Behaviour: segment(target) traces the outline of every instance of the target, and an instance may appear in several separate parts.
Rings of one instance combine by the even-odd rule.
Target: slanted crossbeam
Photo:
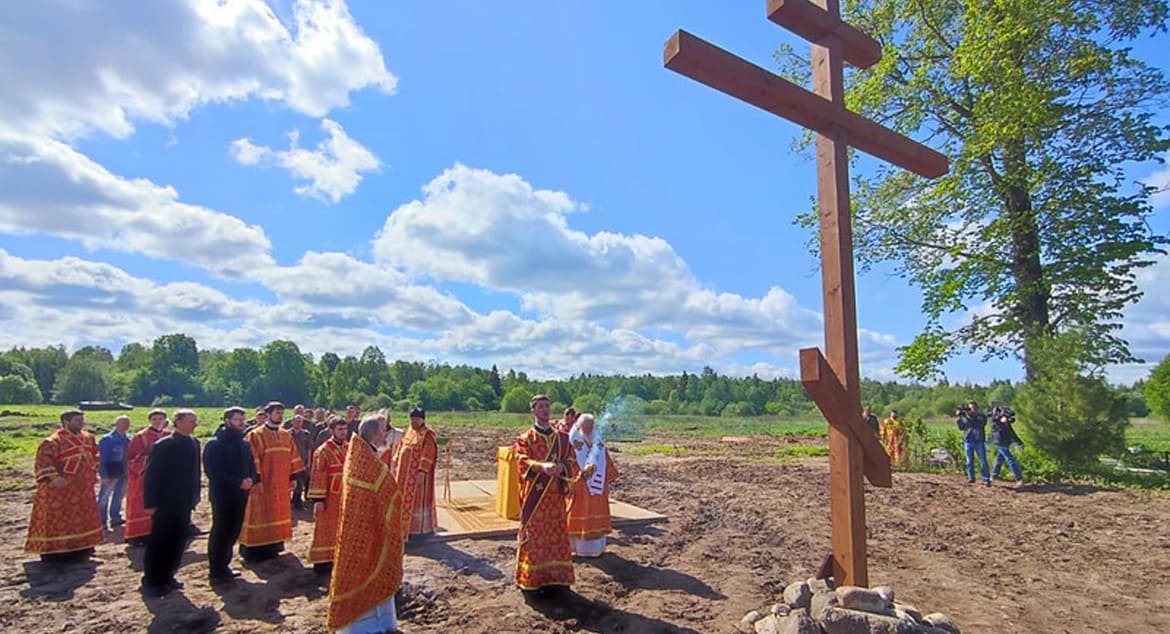
[[[936,151],[845,108],[843,66],[846,62],[865,69],[881,59],[880,45],[869,36],[841,20],[838,0],[767,0],[767,18],[812,42],[813,88],[812,92],[684,31],[678,30],[665,45],[664,66],[762,109],[816,131],[819,229],[824,315],[825,354],[814,348],[800,351],[801,382],[829,423],[831,532],[833,551],[830,563],[833,578],[841,584],[868,586],[864,480],[881,487],[892,486],[889,460],[869,428],[860,420],[860,381],[847,151],[849,145],[929,179],[942,176],[949,170],[948,159]]]

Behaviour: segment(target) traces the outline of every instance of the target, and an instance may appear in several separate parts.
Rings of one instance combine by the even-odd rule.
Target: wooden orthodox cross
[[[865,69],[881,59],[880,43],[840,19],[838,0],[767,0],[767,18],[812,42],[813,88],[811,92],[684,31],[677,31],[666,44],[664,58],[666,67],[762,109],[814,130],[816,134],[819,230],[823,292],[826,359],[816,347],[800,350],[801,380],[829,424],[832,558],[832,577],[840,584],[868,586],[863,475],[874,486],[891,487],[890,462],[870,429],[861,420],[859,366],[847,149],[849,145],[927,178],[938,178],[949,170],[947,158],[933,150],[844,108],[843,62]]]

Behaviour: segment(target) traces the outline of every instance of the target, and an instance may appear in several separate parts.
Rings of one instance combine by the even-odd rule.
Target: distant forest
[[[273,341],[260,349],[240,348],[229,351],[198,348],[195,339],[184,334],[167,334],[148,345],[130,342],[116,355],[103,347],[85,346],[70,355],[63,346],[16,348],[0,354],[0,404],[58,403],[64,405],[87,401],[119,401],[139,405],[222,406],[232,404],[254,405],[271,400],[334,408],[357,402],[366,410],[383,407],[403,409],[418,403],[434,411],[527,411],[531,393],[548,393],[557,409],[572,405],[579,410],[598,412],[618,401],[626,413],[726,416],[776,415],[798,417],[817,412],[797,379],[730,378],[707,368],[696,374],[622,376],[577,375],[558,380],[534,381],[521,371],[396,360],[390,362],[379,348],[370,346],[358,357],[325,353],[317,360],[290,341]],[[912,416],[930,418],[950,415],[960,402],[972,399],[985,403],[1011,403],[1018,385],[1006,380],[984,385],[942,383],[930,386],[863,380],[863,400],[881,414],[893,408]],[[1126,396],[1131,416],[1147,416],[1142,382],[1135,385],[1115,388]]]

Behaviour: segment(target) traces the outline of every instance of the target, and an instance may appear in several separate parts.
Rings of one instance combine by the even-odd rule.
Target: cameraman
[[[1014,430],[1012,423],[1014,422],[1014,412],[1006,408],[998,408],[993,411],[993,418],[991,422],[991,433],[992,441],[996,448],[996,456],[992,470],[992,476],[997,479],[1005,461],[1015,478],[1018,486],[1024,482],[1021,468],[1011,453],[1011,444],[1018,444],[1023,446],[1023,442]]]
[[[979,411],[978,402],[970,401],[966,408],[961,408],[956,412],[958,428],[964,432],[964,446],[966,457],[966,467],[968,483],[975,483],[974,467],[976,453],[981,461],[981,474],[984,485],[990,486],[990,475],[985,440],[985,430],[987,423],[987,417]]]

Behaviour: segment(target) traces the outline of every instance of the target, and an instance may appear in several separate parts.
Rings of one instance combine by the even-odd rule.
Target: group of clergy
[[[439,444],[422,408],[412,409],[407,430],[395,430],[384,412],[357,420],[351,407],[345,417],[328,417],[325,427],[329,435],[312,452],[308,493],[315,521],[309,560],[317,571],[330,574],[327,628],[343,633],[396,631],[394,598],[402,579],[404,545],[412,537],[436,532],[435,475]],[[611,528],[608,487],[617,474],[592,416],[567,410],[563,420],[550,422],[550,401],[545,395],[535,395],[530,403],[535,424],[519,436],[513,446],[519,465],[521,516],[517,541],[516,584],[524,591],[545,593],[574,583],[572,556],[600,556]],[[230,569],[231,552],[238,538],[241,556],[249,563],[277,557],[292,536],[292,494],[298,477],[306,468],[289,431],[282,426],[285,406],[272,401],[249,429],[242,407],[225,409],[222,424],[204,448],[202,464],[208,481],[213,523],[207,545],[211,584],[229,583],[240,574]],[[175,431],[168,430],[166,412],[151,410],[148,427],[135,434],[127,450],[128,482],[125,539],[132,544],[146,540],[144,594],[161,597],[181,586],[173,577],[190,536],[186,530],[200,494],[199,443],[191,436],[197,422],[193,410],[175,411]],[[94,436],[85,430],[85,413],[71,409],[60,415],[61,426],[39,444],[35,460],[36,489],[25,549],[53,562],[87,559],[105,538],[94,491],[100,458]]]

